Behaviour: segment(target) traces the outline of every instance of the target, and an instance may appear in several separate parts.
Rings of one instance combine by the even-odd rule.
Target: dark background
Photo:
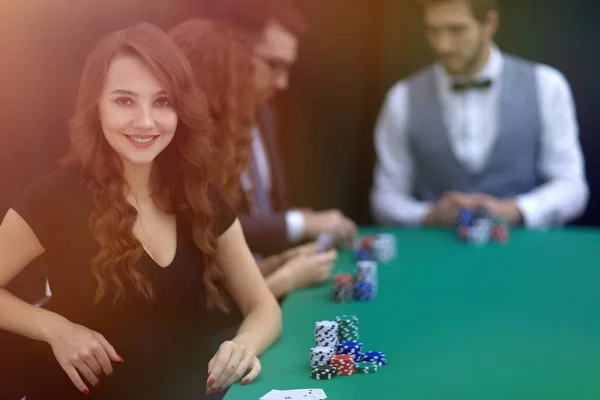
[[[280,143],[285,162],[290,194],[296,205],[324,208],[337,207],[362,224],[369,224],[368,198],[374,160],[372,134],[377,113],[387,90],[396,82],[433,60],[423,37],[420,12],[415,0],[303,0],[302,4],[312,29],[302,38],[299,60],[293,72],[290,90],[277,100],[281,118]],[[186,19],[202,14],[202,0],[21,0],[0,3],[0,214],[4,214],[21,190],[52,167],[67,150],[66,125],[72,112],[80,73],[87,52],[103,34],[146,20],[166,29]],[[577,224],[596,226],[600,224],[599,190],[600,174],[595,156],[600,148],[600,139],[595,136],[600,120],[596,102],[600,84],[596,76],[600,63],[596,53],[597,22],[594,17],[600,9],[594,2],[579,0],[501,0],[501,26],[497,41],[502,50],[556,67],[564,73],[572,86],[577,106],[591,196],[587,211]],[[41,275],[39,267],[34,266],[12,284],[19,290]],[[36,279],[34,298],[44,281]]]

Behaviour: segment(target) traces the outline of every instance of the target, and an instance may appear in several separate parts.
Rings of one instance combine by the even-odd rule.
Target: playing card
[[[258,400],[322,400],[327,399],[327,397],[322,389],[300,389],[296,390],[272,390]]]
[[[315,249],[318,252],[324,252],[328,250],[332,247],[333,243],[333,237],[331,234],[327,233],[321,233],[318,237],[316,242]]]

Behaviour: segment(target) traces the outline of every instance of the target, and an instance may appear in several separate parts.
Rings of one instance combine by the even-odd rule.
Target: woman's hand
[[[123,362],[122,358],[118,355],[113,347],[102,335],[83,326],[64,320],[49,333],[47,341],[50,345],[56,358],[60,365],[67,374],[75,386],[83,393],[88,395],[90,391],[82,379],[83,377],[96,388],[100,386],[100,377],[103,373],[109,376],[113,373],[111,361],[118,362]]]
[[[207,383],[207,394],[221,391],[240,379],[249,369],[250,371],[242,380],[241,384],[246,384],[252,381],[257,377],[261,370],[261,364],[257,357],[243,345],[239,345],[233,341],[226,341],[220,345],[219,349],[210,361],[208,366],[209,372]]]

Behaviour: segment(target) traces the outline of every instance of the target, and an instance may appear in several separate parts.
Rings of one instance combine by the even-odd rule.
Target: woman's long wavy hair
[[[186,57],[165,32],[147,22],[107,35],[88,56],[82,74],[74,115],[70,121],[69,135],[72,148],[62,164],[78,166],[83,172],[85,188],[94,206],[89,222],[91,233],[100,246],[100,250],[93,260],[91,267],[97,283],[96,302],[107,293],[107,280],[114,284],[114,301],[126,294],[122,278],[128,278],[140,294],[150,301],[154,298],[151,283],[135,268],[144,251],[142,245],[133,235],[133,227],[138,215],[136,209],[125,199],[126,183],[124,179],[122,162],[105,138],[100,124],[99,101],[109,66],[112,60],[121,55],[134,55],[144,61],[160,82],[178,116],[178,124],[173,140],[156,158],[152,167],[150,182],[153,200],[159,208],[169,213],[182,212],[191,220],[193,239],[205,258],[203,280],[206,290],[208,308],[217,307],[227,311],[224,294],[224,276],[215,263],[217,241],[213,231],[215,211],[209,198],[209,185],[214,149],[211,138],[213,128],[205,96],[197,90],[191,67]]]
[[[214,142],[218,150],[216,162],[215,174],[212,178],[216,185],[220,187],[230,203],[235,206],[239,205],[242,195],[240,176],[247,167],[250,159],[252,139],[251,130],[255,122],[256,104],[254,85],[254,67],[252,50],[237,32],[222,23],[200,19],[193,19],[178,25],[170,31],[170,36],[188,58],[192,67],[199,90],[205,93],[208,101],[210,112],[215,124],[215,135]]]

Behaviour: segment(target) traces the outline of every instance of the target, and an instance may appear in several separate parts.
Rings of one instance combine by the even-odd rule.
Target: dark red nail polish
[[[83,392],[84,395],[89,396],[89,390],[85,389]]]
[[[93,387],[96,387],[97,388],[101,386],[100,381],[99,381],[93,385],[95,386]]]
[[[118,354],[117,355],[121,362],[125,362],[124,361],[123,357]]]
[[[245,385],[249,383],[249,379],[245,378],[247,379],[243,379],[241,383],[243,385]]]
[[[107,374],[107,376],[112,377],[113,373],[111,372]]]
[[[208,388],[214,383],[214,379],[210,378],[207,382],[206,387]]]

